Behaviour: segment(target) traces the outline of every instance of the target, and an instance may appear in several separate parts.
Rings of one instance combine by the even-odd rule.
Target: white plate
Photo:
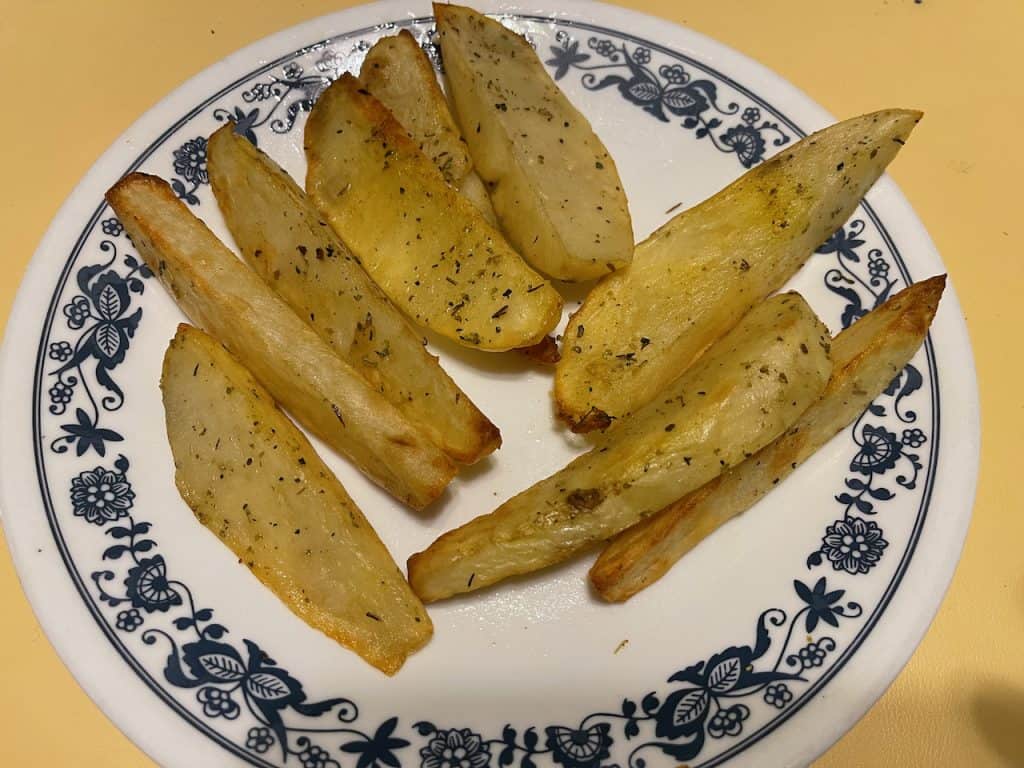
[[[48,635],[81,684],[126,734],[161,763],[178,766],[271,765],[454,768],[712,765],[782,766],[808,763],[850,727],[894,678],[925,631],[953,572],[969,519],[978,459],[978,411],[972,356],[954,291],[948,287],[927,345],[876,406],[749,513],[712,536],[659,583],[622,607],[602,605],[587,592],[584,560],[533,578],[431,608],[437,635],[390,680],[294,617],[191,515],[175,491],[157,384],[160,358],[181,314],[157,284],[138,270],[131,246],[102,200],[104,190],[130,169],[166,176],[216,232],[226,234],[205,178],[201,141],[229,115],[250,128],[259,145],[301,177],[304,110],[329,78],[357,65],[369,41],[403,27],[424,39],[430,27],[427,4],[388,1],[339,13],[284,31],[234,54],[188,82],[143,116],[95,165],[58,214],[31,263],[8,327],[2,369],[2,499],[6,529],[22,581]],[[735,52],[683,28],[609,6],[577,0],[546,9],[516,7],[506,22],[529,35],[572,100],[589,116],[621,168],[639,239],[668,217],[668,208],[696,203],[761,159],[832,119],[797,89]],[[493,459],[459,479],[446,502],[424,520],[401,510],[335,455],[323,453],[401,562],[442,531],[481,512],[564,464],[581,446],[555,425],[549,404],[550,374],[523,362],[441,347],[446,367],[503,430],[505,445]],[[945,270],[923,227],[893,183],[881,179],[849,223],[792,281],[834,329],[892,289]],[[825,531],[855,525],[870,529],[866,573],[828,549]],[[102,474],[118,500],[103,517],[74,489],[95,483]],[[78,350],[87,356],[61,372],[66,356]]]

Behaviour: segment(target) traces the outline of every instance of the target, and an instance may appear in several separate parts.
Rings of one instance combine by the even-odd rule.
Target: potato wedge
[[[497,227],[497,220],[486,189],[474,169],[467,147],[451,114],[448,103],[440,87],[432,63],[409,30],[401,30],[397,35],[380,38],[367,52],[359,74],[359,82],[382,103],[408,132],[420,149],[440,170],[446,181],[477,207],[488,223]]]
[[[427,550],[410,558],[408,569],[412,589],[426,602],[485,587],[506,578],[552,565],[631,526],[690,490],[694,490],[776,438],[820,395],[831,372],[827,331],[799,294],[782,294],[760,304],[654,403],[639,411],[599,445],[558,472],[507,501],[496,510],[439,537]]]
[[[923,342],[945,285],[945,276],[937,276],[905,289],[840,333],[832,342],[833,374],[820,400],[809,407],[793,426],[758,453],[657,513],[618,535],[601,554],[589,572],[590,581],[603,599],[615,602],[624,601],[662,577],[673,564],[724,523],[750,508],[793,470],[862,413],[911,359]]]
[[[389,675],[396,673],[408,656],[427,642],[433,633],[429,617],[369,522],[294,424],[277,407],[267,391],[224,348],[201,330],[182,324],[165,354],[161,384],[177,488],[199,521],[224,542],[296,615]]]
[[[753,169],[710,199],[674,217],[637,247],[632,266],[599,282],[567,325],[555,381],[555,398],[560,416],[577,432],[602,429],[650,401],[697,359],[709,345],[766,296],[780,288],[835,229],[844,222],[908,137],[921,113],[905,110],[887,110],[841,122],[813,135]]]
[[[470,8],[437,3],[433,4],[451,99],[478,174],[487,184],[501,227],[517,250],[538,270],[562,280],[589,280],[630,263],[634,246],[632,223],[625,194],[614,161],[584,116],[572,105],[551,78],[527,40]]]
[[[202,221],[192,215],[165,182],[155,177],[133,172],[110,189],[105,197],[127,230],[140,254],[191,320],[223,343],[297,420],[345,456],[377,483],[414,508],[421,509],[441,494],[456,471],[452,462],[431,440],[346,363],[251,270],[218,240]]]
[[[443,176],[383,105],[362,88],[353,76],[345,74],[322,93],[304,129],[308,164],[306,187],[311,199],[386,294],[416,322],[465,346],[494,352],[535,344],[560,321],[562,298],[552,286],[528,266],[497,231],[486,222],[476,208],[445,182]]]
[[[451,458],[470,465],[501,445],[498,430],[447,375],[402,314],[382,292],[320,216],[300,188],[275,162],[226,125],[209,138],[208,165],[211,184],[227,223],[246,261],[337,353]]]

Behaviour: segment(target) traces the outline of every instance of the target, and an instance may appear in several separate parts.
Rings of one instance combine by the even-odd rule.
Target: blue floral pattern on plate
[[[161,666],[146,670],[150,684],[190,694],[190,703],[181,711],[238,756],[258,765],[285,764],[316,768],[374,768],[418,765],[422,768],[535,768],[541,763],[569,768],[595,768],[615,759],[638,768],[660,755],[663,764],[725,759],[783,721],[828,680],[840,651],[853,652],[848,632],[842,645],[829,632],[857,624],[868,611],[854,599],[859,578],[896,553],[877,517],[897,494],[913,492],[930,465],[919,449],[935,441],[909,404],[933,374],[908,365],[850,429],[849,473],[834,499],[843,515],[829,524],[789,590],[754,619],[753,642],[729,646],[673,673],[654,689],[626,696],[618,705],[569,722],[506,726],[497,734],[479,733],[459,723],[406,722],[395,716],[363,723],[356,703],[342,695],[310,700],[302,683],[252,639],[235,640],[210,607],[202,607],[178,567],[162,554],[129,477],[132,434],[109,426],[108,417],[122,407],[126,397],[112,373],[125,361],[143,317],[141,301],[151,271],[132,254],[121,223],[108,215],[89,224],[99,240],[95,251],[75,250],[74,291],[55,295],[66,332],[53,323],[44,330],[40,356],[48,365],[39,391],[57,437],[50,439],[48,461],[71,461],[80,457],[108,459],[73,472],[67,489],[74,519],[99,541],[90,597],[102,603],[105,629],[129,654],[140,645],[163,650]],[[594,91],[614,89],[629,107],[638,107],[659,123],[680,128],[721,154],[734,156],[740,170],[754,166],[800,133],[784,117],[722,75],[682,55],[614,31],[561,20],[547,62],[556,81],[580,72],[582,87]],[[239,133],[258,145],[261,135],[290,133],[326,86],[363,53],[378,30],[360,32],[310,47],[261,69],[242,84],[207,103],[214,121],[233,120]],[[817,258],[834,260],[824,271],[825,287],[840,301],[839,324],[845,327],[883,301],[908,278],[878,219],[867,212],[839,230],[819,248]],[[160,146],[175,194],[192,207],[203,206],[208,182],[205,138],[180,125],[174,145]],[[439,68],[438,52],[424,28],[421,40]],[[221,736],[219,724],[238,721],[245,727]],[[112,462],[107,457],[113,443],[121,453]],[[408,19],[389,28],[424,23]]]

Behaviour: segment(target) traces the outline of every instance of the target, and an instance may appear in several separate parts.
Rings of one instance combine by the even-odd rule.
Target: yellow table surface
[[[750,55],[803,89],[835,115],[848,116],[891,105],[921,107],[927,116],[890,170],[928,228],[946,262],[968,319],[981,387],[984,434],[979,494],[963,558],[937,619],[905,670],[873,709],[816,766],[1024,766],[1024,507],[1019,476],[1024,407],[1020,306],[1024,292],[1024,140],[1024,0],[883,0],[746,2],[742,0],[620,0],[626,5],[693,28]],[[181,82],[239,47],[289,25],[353,4],[344,0],[257,2],[250,0],[97,0],[38,0],[6,3],[0,18],[0,67],[4,105],[0,128],[0,230],[3,234],[0,318],[6,318],[23,270],[57,208],[103,150],[136,118]],[[59,661],[34,619],[6,553],[0,555],[0,594],[4,611],[0,656],[0,765],[100,767],[152,765],[94,706]]]

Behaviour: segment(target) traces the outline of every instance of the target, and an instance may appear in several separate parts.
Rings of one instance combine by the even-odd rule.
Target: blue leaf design
[[[109,283],[102,287],[96,301],[96,307],[100,317],[107,321],[111,321],[117,318],[123,310],[122,302],[117,290]]]
[[[673,725],[680,726],[690,724],[699,719],[706,711],[710,700],[708,691],[703,689],[693,689],[684,693],[675,706],[672,717]]]
[[[287,697],[291,692],[287,684],[276,675],[269,672],[258,672],[247,677],[244,684],[246,689],[256,698],[268,701],[278,700]]]
[[[638,103],[646,103],[654,101],[660,96],[660,90],[657,85],[645,80],[641,80],[627,85],[626,91],[632,99]]]
[[[710,689],[718,693],[728,692],[734,688],[740,677],[742,666],[737,656],[731,656],[718,663],[708,674],[708,684]]]
[[[103,552],[102,559],[107,560],[114,560],[119,558],[129,551],[129,547],[124,545],[116,545],[109,547]]]

